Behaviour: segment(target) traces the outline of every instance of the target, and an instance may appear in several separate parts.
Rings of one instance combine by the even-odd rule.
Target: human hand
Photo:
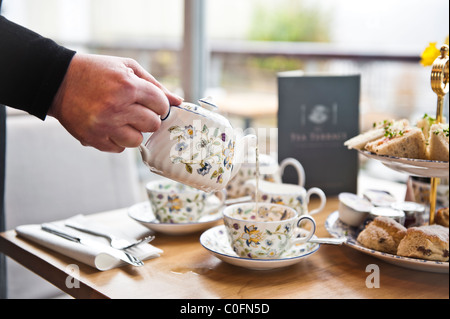
[[[65,129],[85,146],[92,146],[102,151],[115,152],[121,152],[127,147],[136,147],[140,145],[143,139],[142,132],[155,132],[161,124],[160,116],[164,116],[168,113],[170,105],[180,105],[183,99],[172,94],[134,60],[125,58],[77,53],[73,58],[63,81],[55,97],[48,114],[58,119]]]

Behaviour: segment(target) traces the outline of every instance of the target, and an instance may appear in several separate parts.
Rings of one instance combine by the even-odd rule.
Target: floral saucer
[[[278,259],[255,259],[239,257],[232,249],[228,241],[226,230],[224,225],[220,225],[207,230],[200,236],[200,242],[204,248],[208,250],[212,254],[223,261],[233,265],[255,270],[270,270],[289,266],[297,263],[308,256],[314,253],[319,249],[320,244],[310,243],[296,245],[282,255],[282,257]]]
[[[161,233],[172,235],[183,235],[197,232],[214,226],[218,221],[222,219],[222,211],[221,206],[211,210],[209,214],[202,217],[197,222],[181,223],[162,223],[158,220],[156,218],[152,210],[150,203],[146,201],[134,205],[129,208],[128,213],[130,217],[151,230]]]
[[[356,239],[359,233],[363,229],[350,226],[339,220],[339,212],[335,211],[329,215],[325,223],[325,227],[330,234],[334,237],[347,237],[346,245],[361,252],[372,256],[387,262],[401,267],[429,272],[442,273],[449,273],[449,263],[447,262],[434,261],[412,258],[400,256],[382,252],[367,248],[358,243]]]

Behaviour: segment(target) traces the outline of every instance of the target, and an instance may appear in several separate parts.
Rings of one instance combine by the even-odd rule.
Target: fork
[[[142,244],[151,242],[156,236],[148,236],[133,242],[126,239],[120,238],[116,236],[103,231],[98,230],[88,226],[79,224],[72,221],[68,222],[65,226],[87,233],[94,235],[99,236],[106,238],[110,241],[110,246],[116,249],[123,250],[132,248]]]

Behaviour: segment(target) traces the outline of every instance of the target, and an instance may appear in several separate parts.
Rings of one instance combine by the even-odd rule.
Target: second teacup
[[[223,210],[224,222],[230,244],[235,253],[241,257],[259,259],[274,259],[278,258],[293,245],[301,243],[306,243],[315,234],[316,224],[312,217],[307,215],[300,216],[294,209],[286,206],[268,203],[258,204],[258,211],[255,202],[230,205]],[[300,224],[305,220],[313,224],[305,237],[297,237]]]
[[[281,183],[284,172],[288,166],[292,166],[297,173],[299,186],[304,186],[305,182],[305,172],[303,167],[299,161],[294,158],[286,158],[279,164],[272,156],[265,154],[259,154],[259,171],[260,179],[272,182]],[[228,184],[227,187],[227,198],[236,198],[250,195],[251,193],[250,189],[245,185],[246,181],[256,178],[257,172],[256,159],[250,161],[247,159],[241,166],[238,172]],[[254,153],[252,157],[256,156]]]
[[[326,195],[320,188],[314,187],[307,190],[303,187],[298,185],[283,183],[274,183],[260,180],[258,183],[258,189],[257,193],[255,192],[256,188],[256,180],[250,180],[245,183],[252,187],[253,192],[252,193],[253,200],[256,200],[255,196],[258,195],[258,202],[261,202],[279,204],[288,206],[296,210],[301,215],[307,214],[312,215],[318,213],[325,207],[326,201]],[[313,194],[318,196],[320,200],[319,207],[310,211],[308,209],[310,198]]]
[[[162,223],[185,223],[198,222],[204,216],[215,212],[224,204],[225,198],[225,192],[207,193],[189,186],[170,180],[161,179],[147,183],[146,188],[148,197],[155,217]]]

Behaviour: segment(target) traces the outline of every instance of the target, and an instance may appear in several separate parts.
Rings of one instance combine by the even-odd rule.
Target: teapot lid
[[[195,115],[196,116],[200,116],[208,119],[221,127],[230,127],[231,129],[231,124],[228,119],[219,113],[217,105],[213,103],[211,97],[206,97],[208,98],[203,98],[198,101],[200,105],[195,104],[187,102],[184,102],[179,105],[175,106],[175,105],[171,106],[171,109],[178,109],[186,111]],[[188,120],[186,117],[185,119],[183,114],[183,116],[184,120]]]
[[[198,100],[199,103],[202,107],[211,111],[217,111],[218,109],[217,105],[214,104],[213,101],[212,97],[209,96]]]

